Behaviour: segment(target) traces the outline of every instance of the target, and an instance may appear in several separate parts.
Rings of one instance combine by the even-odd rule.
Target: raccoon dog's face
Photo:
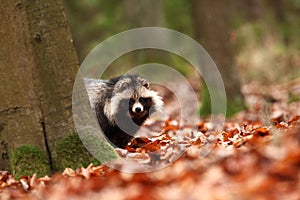
[[[141,92],[142,91],[134,91],[133,94],[129,100],[129,112],[132,118],[133,117],[140,117],[144,116],[149,115],[149,111],[153,103],[152,99],[151,97],[143,96]],[[140,89],[138,90],[142,90],[144,89]]]
[[[136,124],[141,125],[148,116],[153,112],[162,110],[163,102],[161,97],[154,91],[150,89],[148,81],[138,76],[134,75],[123,75],[118,81],[115,86],[111,101],[112,109],[113,113],[117,114],[118,112],[122,112],[128,116],[129,115],[133,120]]]

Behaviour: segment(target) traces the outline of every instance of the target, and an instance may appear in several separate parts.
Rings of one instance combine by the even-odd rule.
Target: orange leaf
[[[287,121],[288,125],[294,124],[293,123],[298,121],[300,117],[299,115],[294,116],[290,121],[289,119],[288,123]]]
[[[257,128],[255,131],[255,135],[256,134],[260,136],[264,136],[269,135],[269,132],[266,128],[262,127],[261,128]]]

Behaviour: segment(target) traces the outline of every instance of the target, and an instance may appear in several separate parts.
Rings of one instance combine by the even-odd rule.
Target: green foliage
[[[83,60],[88,53],[98,44],[105,39],[115,34],[124,30],[128,29],[128,24],[123,22],[123,2],[115,0],[95,0],[83,1],[79,0],[71,1],[64,0],[64,3],[66,10],[68,20],[78,53],[79,59]]]
[[[56,155],[55,170],[62,171],[66,168],[71,168],[76,169],[79,167],[87,167],[91,162],[95,165],[99,165],[100,164],[98,160],[93,157],[86,149],[82,143],[77,133],[73,133],[67,137],[59,143],[56,147],[55,151]]]
[[[50,173],[50,166],[47,158],[46,157],[45,152],[44,152],[38,148],[30,145],[23,145],[19,147],[18,147],[12,154],[11,164],[14,176],[18,179],[22,176],[29,176],[35,174],[39,177],[47,175],[51,174]]]
[[[173,54],[171,54],[170,57],[171,60],[169,66],[171,66],[177,71],[181,73],[182,75],[187,76],[191,75],[196,72],[195,71],[192,65],[189,63],[183,58],[177,55]]]
[[[242,99],[238,99],[234,100],[227,99],[227,109],[226,116],[229,117],[230,117],[239,112],[246,109],[246,107]]]
[[[204,83],[201,90],[201,99],[200,116],[206,117],[212,114],[212,112],[211,108],[212,108],[210,96],[207,86]],[[245,103],[244,102],[242,98],[240,99],[233,99],[229,97],[227,97],[226,104],[226,115],[227,117],[231,117],[232,116],[238,112],[243,110],[246,109]],[[223,113],[213,113],[216,114],[225,114]]]
[[[195,35],[194,34],[194,28],[192,12],[191,13],[192,8],[191,1],[181,0],[165,0],[164,2],[163,0],[164,6],[165,18],[167,27],[191,36]]]
[[[291,93],[290,92],[289,97],[288,103],[290,103],[300,101],[300,96],[293,93]]]
[[[204,83],[203,86],[201,90],[201,99],[200,116],[208,117],[211,113],[211,101],[209,92],[207,87]]]

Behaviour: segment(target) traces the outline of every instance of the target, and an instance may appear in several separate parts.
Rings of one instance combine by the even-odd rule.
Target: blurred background
[[[63,166],[60,165],[66,157],[64,152],[73,148],[73,144],[81,143],[80,139],[72,140],[74,130],[72,107],[72,94],[77,67],[94,47],[108,38],[126,30],[139,27],[164,27],[178,31],[189,36],[200,43],[210,55],[218,67],[225,85],[227,105],[226,115],[232,117],[240,116],[241,124],[247,121],[259,121],[277,119],[277,122],[289,120],[300,112],[300,0],[150,0],[64,0],[64,7],[61,0],[24,1],[3,1],[1,5],[0,20],[0,74],[1,78],[0,91],[0,170],[11,170],[20,175],[26,175],[18,165],[20,159],[26,160],[25,165],[37,164],[36,168],[45,170],[41,174],[62,169],[77,163],[77,158],[69,157],[71,162]],[[209,92],[204,82],[197,76],[193,67],[181,57],[161,50],[143,49],[126,54],[113,62],[106,72],[104,78],[119,75],[138,65],[149,63],[158,63],[173,67],[188,79],[199,97],[200,107],[191,108],[191,97],[181,83],[175,77],[170,81],[185,99],[176,104],[173,90],[158,91],[163,97],[167,114],[172,119],[178,120],[181,108],[188,111],[189,115],[206,116],[225,113],[212,113]],[[34,158],[41,158],[41,162],[29,160],[24,154]],[[72,39],[76,48],[77,56],[73,48]],[[212,91],[221,92],[215,86]],[[87,158],[85,151],[82,157]],[[66,23],[65,12],[69,24]],[[227,119],[237,122],[234,118]],[[82,152],[83,146],[77,152]],[[218,104],[213,106],[222,107]],[[72,38],[69,31],[70,26]]]
[[[194,38],[205,48],[219,67],[233,66],[235,72],[234,75],[242,85],[254,81],[264,84],[279,83],[288,81],[300,76],[300,0],[232,0],[228,1],[190,0],[166,0],[162,1],[154,0],[128,0],[124,1],[114,0],[64,0],[65,8],[77,53],[81,62],[96,45],[114,34],[133,28],[145,26],[158,26],[173,29]],[[156,50],[143,50],[143,52],[134,52],[125,55],[115,61],[107,74],[111,76],[118,74],[133,66],[147,62],[159,62],[173,66],[187,77],[193,74],[190,65],[176,55]]]

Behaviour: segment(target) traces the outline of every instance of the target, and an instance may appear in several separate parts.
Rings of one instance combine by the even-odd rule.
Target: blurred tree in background
[[[262,83],[268,83],[286,81],[300,76],[300,52],[300,27],[299,22],[300,0],[261,0],[244,0],[218,1],[211,2],[204,0],[176,0],[154,1],[146,0],[142,1],[134,0],[121,1],[111,0],[104,0],[76,1],[64,0],[72,32],[81,62],[93,47],[112,35],[131,28],[146,26],[161,26],[179,31],[192,37],[200,42],[212,57],[218,66],[222,74],[228,94],[235,102],[242,102],[240,86],[251,81],[258,81]],[[165,52],[153,51],[147,52],[142,55],[136,52],[123,56],[112,64],[113,70],[107,74],[113,75],[144,62],[159,60],[163,63],[174,67],[187,76],[191,75],[190,65],[178,56],[170,55]]]
[[[238,111],[244,109],[244,103],[243,96],[241,92],[240,75],[239,77],[234,58],[235,53],[234,50],[234,42],[232,38],[232,32],[231,19],[234,12],[234,0],[229,1],[217,0],[213,1],[207,0],[193,0],[194,26],[197,40],[204,46],[215,62],[222,76],[225,87],[227,99],[227,114],[231,115]],[[202,98],[201,114],[206,115],[210,114],[211,106],[210,100],[206,86],[203,84],[201,99]]]
[[[124,5],[124,16],[127,23],[132,27],[156,26],[164,26],[165,24],[165,16],[163,6],[163,1],[143,0],[144,1],[136,0],[125,0],[127,1],[123,1]]]

